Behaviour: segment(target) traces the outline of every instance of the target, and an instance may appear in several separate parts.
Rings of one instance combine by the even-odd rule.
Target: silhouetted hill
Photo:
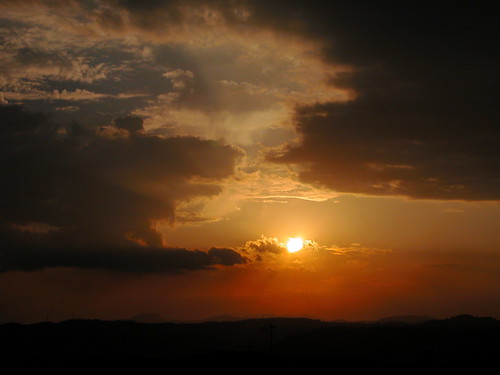
[[[145,314],[141,314],[133,316],[130,320],[135,322],[142,323],[165,323],[169,321],[158,314],[150,313],[143,313]]]
[[[378,320],[375,322],[382,323],[397,323],[416,324],[425,322],[433,320],[434,319],[428,316],[412,315],[406,315],[404,316],[396,316],[386,317]]]
[[[214,316],[204,319],[204,321],[209,322],[218,322],[233,321],[237,321],[246,320],[240,317],[237,317],[229,315],[217,315],[219,316]]]
[[[466,314],[457,316],[441,320],[433,320],[426,322],[426,326],[444,327],[454,329],[479,329],[498,328],[500,324],[500,321],[497,320],[491,317],[475,317],[471,315],[464,315]]]
[[[292,335],[281,341],[279,347],[279,354],[295,358],[330,358],[334,360],[342,360],[347,362],[370,361],[381,363],[405,365],[476,365],[492,364],[497,360],[500,335],[500,322],[490,319],[475,318],[469,319],[454,318],[441,321],[435,320],[420,324],[395,325],[391,323],[387,324],[347,325],[322,328]]]
[[[478,318],[470,316],[459,316],[453,318],[412,324],[327,322],[311,319],[297,318],[250,319],[232,322],[176,323],[151,323],[145,324],[128,321],[72,320],[59,323],[41,323],[28,325],[12,324],[0,324],[0,360],[4,368],[17,369],[33,366],[49,367],[54,371],[78,364],[77,369],[88,369],[98,363],[101,367],[107,364],[114,369],[152,366],[156,363],[229,363],[237,361],[256,363],[272,362],[294,367],[300,363],[310,367],[324,362],[340,365],[374,366],[379,365],[444,365],[487,364],[496,361],[500,336],[500,322],[492,318]]]

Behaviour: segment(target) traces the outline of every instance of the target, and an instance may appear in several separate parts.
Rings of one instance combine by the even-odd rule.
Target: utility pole
[[[272,324],[272,321],[270,321],[270,324],[260,328],[263,330],[269,330],[270,334],[270,352],[272,355],[273,351],[273,331],[277,326]]]

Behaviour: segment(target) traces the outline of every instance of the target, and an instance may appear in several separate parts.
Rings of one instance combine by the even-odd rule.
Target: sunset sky
[[[241,317],[304,316],[325,319],[365,320],[397,315],[427,315],[438,318],[467,314],[500,318],[500,142],[498,100],[498,25],[493,3],[445,6],[408,2],[388,5],[362,1],[192,0],[0,0],[0,163],[2,171],[0,225],[0,322],[60,321],[72,318],[127,319],[137,314],[154,313],[173,320],[195,320],[223,314]],[[285,247],[290,237],[303,239],[303,249],[292,253]]]

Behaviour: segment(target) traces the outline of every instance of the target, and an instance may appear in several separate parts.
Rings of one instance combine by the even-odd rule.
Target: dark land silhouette
[[[499,357],[500,321],[492,318],[461,315],[445,319],[413,319],[413,323],[399,321],[395,318],[371,322],[328,322],[305,318],[248,319],[239,321],[188,323],[141,323],[130,321],[72,320],[55,323],[45,322],[33,324],[6,323],[0,325],[1,355],[1,369],[7,373],[35,373],[46,369],[56,373],[84,373],[117,370],[124,370],[151,373],[157,369],[171,370],[172,365],[217,367],[224,372],[224,366],[237,372],[235,365],[264,370],[266,364],[277,365],[283,371],[322,368],[325,364],[331,369],[384,367],[390,369],[434,368],[441,366],[452,368],[471,366],[477,370],[498,364]]]

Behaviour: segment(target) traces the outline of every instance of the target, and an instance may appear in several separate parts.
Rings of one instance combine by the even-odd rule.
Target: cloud
[[[245,244],[243,248],[250,253],[255,255],[257,258],[257,260],[260,260],[268,254],[273,255],[277,255],[286,253],[286,246],[279,241],[276,237],[271,237],[261,236],[261,238],[256,240],[248,241]]]
[[[286,244],[279,241],[278,237],[270,237],[263,235],[259,239],[247,241],[241,248],[240,251],[255,261],[271,261],[282,255],[288,254],[288,252]],[[304,240],[302,253],[310,252],[314,250],[318,250],[320,247],[314,240]]]
[[[452,8],[444,6],[360,4],[346,1],[284,2],[272,0],[206,2],[201,0],[136,2],[115,0],[91,2],[7,2],[3,4],[7,26],[3,30],[5,50],[4,76],[16,89],[7,92],[29,92],[38,96],[42,82],[87,82],[86,92],[68,91],[59,97],[75,98],[102,92],[94,88],[118,72],[114,82],[131,82],[122,78],[143,75],[140,84],[147,81],[152,99],[133,112],[144,118],[146,129],[171,134],[195,134],[216,139],[221,137],[247,146],[272,126],[288,123],[292,105],[296,108],[293,122],[301,140],[270,155],[268,160],[298,167],[302,182],[339,192],[435,199],[498,200],[498,145],[497,76],[493,53],[496,45],[494,12],[489,6],[457,5]],[[136,51],[135,59],[118,51]],[[40,13],[39,17],[26,17],[33,13]],[[12,99],[5,93],[3,101]]]
[[[300,33],[323,41],[323,56],[327,62],[350,65],[351,71],[332,75],[331,85],[353,91],[353,97],[350,101],[299,105],[295,113],[294,124],[302,140],[270,155],[269,159],[278,162],[295,164],[302,169],[301,181],[328,187],[339,192],[379,195],[390,195],[429,199],[496,200],[500,199],[498,174],[500,137],[498,130],[499,115],[494,103],[498,95],[495,88],[498,76],[494,72],[491,53],[495,42],[490,28],[494,21],[486,7],[433,8],[431,13],[424,7],[410,8],[350,5],[334,1],[330,12],[321,12],[319,7],[303,5]],[[276,20],[275,27],[293,33],[290,23],[295,17],[291,6],[288,20],[286,14]],[[257,2],[256,9],[263,22],[270,22],[265,17],[271,10],[260,9]]]
[[[5,99],[3,92],[0,92],[0,105],[4,105],[9,104],[8,100]]]
[[[65,112],[74,112],[80,110],[80,107],[76,106],[62,106],[60,107],[56,107],[55,109],[56,111]]]
[[[291,95],[298,105],[294,122],[303,142],[288,146],[280,155],[271,155],[270,160],[300,166],[303,171],[300,177],[303,182],[320,185],[341,192],[375,195],[389,195],[428,199],[499,200],[498,186],[499,144],[498,113],[495,109],[497,75],[492,52],[495,46],[493,11],[488,6],[458,5],[451,9],[445,6],[386,6],[335,1],[307,3],[284,3],[279,1],[203,2],[156,1],[139,5],[128,1],[113,2],[113,12],[121,18],[130,28],[159,36],[165,25],[182,33],[183,26],[197,24],[199,28],[210,28],[215,34],[230,30],[242,37],[245,29],[257,32],[269,31],[269,35],[287,35],[289,44],[297,36],[318,47],[330,77],[331,98],[318,96],[308,98]],[[215,94],[225,102],[231,103],[231,95],[237,94],[238,101],[257,92],[271,92],[276,86],[261,86],[259,81],[213,76],[220,87],[207,80],[195,87],[196,96],[186,96],[183,101],[199,107],[209,94]],[[249,53],[239,53],[237,61],[245,61]],[[314,75],[311,69],[303,73],[306,80]],[[99,22],[104,26],[109,18],[99,17]],[[338,94],[342,92],[349,93],[347,101]],[[280,69],[291,77],[294,70]],[[215,101],[210,101],[210,107],[220,105]],[[200,76],[199,71],[193,71],[195,79]],[[243,100],[246,106],[253,101]]]
[[[220,265],[225,266],[232,266],[246,263],[248,260],[234,250],[223,248],[213,248],[208,251],[175,248],[137,247],[110,248],[90,247],[86,248],[80,247],[17,248],[3,249],[0,253],[0,272],[15,271],[35,271],[47,268],[64,267],[87,269],[101,269],[109,271],[128,273],[174,273],[186,271],[192,271],[205,269]]]
[[[126,130],[131,133],[136,133],[136,132],[144,130],[143,125],[143,119],[139,117],[135,116],[125,116],[127,117],[122,117],[114,119],[114,124],[117,128]]]
[[[149,94],[148,100],[134,100],[135,113],[144,117],[146,129],[168,129],[168,134],[194,134],[206,137],[231,139],[237,136],[237,142],[249,142],[255,131],[278,125],[290,113],[289,103],[293,101],[308,102],[342,99],[342,93],[326,83],[325,72],[332,70],[320,61],[315,44],[288,35],[282,38],[276,33],[262,30],[251,23],[242,3],[191,1],[158,1],[141,4],[125,1],[65,2],[22,1],[3,3],[4,18],[0,18],[6,25],[0,29],[5,40],[3,56],[9,56],[3,65],[6,70],[2,76],[7,80],[0,83],[7,99],[22,100],[55,100],[54,92],[67,92],[60,99],[75,100],[83,95],[70,95],[75,89],[86,90],[88,99],[100,99],[98,103],[86,103],[78,115],[85,119],[85,112],[109,113],[112,99],[121,98],[120,93],[127,92]],[[30,103],[30,105],[47,106],[51,103]]]
[[[51,122],[47,114],[26,111],[22,107],[5,105],[0,107],[2,120],[0,162],[3,173],[3,181],[0,191],[4,203],[1,215],[2,235],[6,246],[16,246],[20,244],[43,246],[49,245],[82,246],[122,246],[131,244],[130,239],[153,246],[161,246],[162,238],[155,228],[155,223],[161,221],[174,222],[177,203],[200,197],[209,197],[219,194],[222,189],[219,181],[232,175],[239,153],[237,149],[216,141],[208,141],[192,137],[180,137],[164,138],[112,127],[97,129],[75,124],[60,126]],[[38,223],[57,230],[42,235],[14,229],[21,228],[29,223]],[[114,122],[120,127],[130,130],[136,130],[141,120],[126,117]],[[196,177],[201,181],[191,182]]]
[[[2,94],[9,100],[21,101],[32,100],[41,100],[64,101],[92,101],[99,100],[106,97],[111,97],[111,95],[97,93],[83,89],[75,89],[74,91],[62,90],[45,91],[31,88],[29,91],[6,91]]]
[[[52,24],[45,26],[36,23],[41,17],[31,21],[13,19],[5,25],[7,18],[0,17],[0,44],[2,48],[2,53],[0,57],[1,67],[0,85],[19,89],[31,86],[38,86],[45,80],[60,82],[65,81],[72,81],[84,84],[90,84],[115,77],[115,72],[120,70],[122,66],[106,61],[96,61],[95,57],[77,50],[74,41],[66,30],[59,29],[58,24]],[[98,48],[94,43],[89,45],[81,45],[80,48],[91,47]],[[4,17],[9,17],[9,11]]]
[[[300,178],[305,182],[326,186],[338,192],[404,196],[415,198],[481,200],[499,200],[497,167],[500,160],[495,150],[500,146],[498,134],[491,126],[492,119],[473,115],[468,119],[462,118],[462,124],[457,123],[454,115],[434,113],[426,113],[425,99],[417,103],[406,102],[395,95],[386,101],[369,98],[361,98],[346,104],[328,104],[301,108],[297,112],[296,125],[302,137],[300,144],[290,145],[280,154],[269,155],[271,161],[293,163],[303,166]],[[415,126],[407,126],[408,122]]]

